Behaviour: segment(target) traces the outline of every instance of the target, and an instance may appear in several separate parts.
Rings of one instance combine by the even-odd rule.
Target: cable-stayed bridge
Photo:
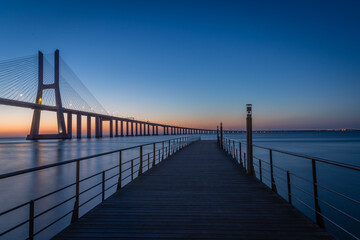
[[[99,138],[103,136],[103,121],[109,121],[110,130],[109,137],[118,136],[138,136],[159,135],[159,127],[163,128],[162,134],[167,135],[214,133],[214,130],[193,128],[157,123],[110,115],[95,97],[91,93],[73,71],[59,55],[59,50],[56,50],[54,54],[44,54],[39,51],[37,55],[29,56],[0,62],[0,104],[18,107],[34,109],[32,122],[30,132],[26,139],[32,140],[43,139],[65,139],[72,138],[72,115],[76,115],[76,131],[77,138],[82,138],[81,128],[82,122],[81,120],[82,116],[87,116],[87,122],[86,120],[87,132],[86,137],[91,138],[91,119],[95,117],[95,137]],[[56,112],[57,118],[57,132],[53,134],[39,134],[41,111],[49,111]],[[65,114],[67,118],[65,122]]]

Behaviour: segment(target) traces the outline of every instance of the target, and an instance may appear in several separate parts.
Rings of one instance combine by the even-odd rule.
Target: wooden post
[[[223,130],[222,121],[220,124],[220,148],[223,149]]]
[[[254,174],[253,167],[253,154],[252,135],[252,106],[251,104],[247,104],[246,106],[247,112],[247,163],[248,169],[247,167],[247,172],[249,175],[253,175]]]

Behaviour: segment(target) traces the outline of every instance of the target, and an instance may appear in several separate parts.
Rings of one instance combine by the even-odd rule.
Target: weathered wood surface
[[[332,239],[329,235],[292,207],[286,202],[253,177],[247,176],[237,164],[220,150],[215,141],[199,141],[177,153],[132,182],[56,236],[55,239],[288,239]]]

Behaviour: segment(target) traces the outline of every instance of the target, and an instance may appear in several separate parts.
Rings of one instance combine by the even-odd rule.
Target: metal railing
[[[23,220],[19,223],[1,232],[0,233],[0,238],[27,224],[28,224],[28,236],[23,238],[32,239],[40,233],[47,229],[66,217],[72,214],[71,223],[75,221],[79,218],[79,209],[101,195],[101,201],[105,201],[105,192],[117,186],[115,193],[120,190],[124,185],[125,179],[130,182],[140,175],[176,152],[194,142],[199,140],[199,137],[191,137],[187,136],[150,143],[135,146],[89,156],[66,161],[27,169],[0,175],[0,180],[7,179],[12,177],[35,172],[46,169],[53,168],[74,163],[76,164],[75,182],[31,200],[18,205],[0,213],[0,217],[22,208],[28,208],[28,218]],[[100,172],[91,175],[84,178],[80,179],[80,162],[111,154],[118,154],[118,164]],[[60,202],[46,209],[39,213],[35,214],[35,208],[38,201],[57,193],[70,188],[75,186],[75,194]],[[35,227],[36,219],[53,210],[71,201],[75,200],[73,209],[65,213],[61,216],[35,232]],[[80,192],[80,184],[87,180],[101,175],[102,180]],[[101,186],[101,191],[80,204],[80,196],[99,186]],[[139,149],[139,156],[125,161],[123,161],[123,153],[135,149]],[[118,180],[110,186],[106,186],[106,182],[118,176]],[[152,151],[144,154],[143,150],[145,146],[152,146]],[[107,177],[108,172],[117,168],[117,173]],[[122,175],[130,170],[130,173],[126,176]],[[158,150],[156,144],[162,144]],[[126,164],[131,165],[123,170]]]
[[[264,179],[270,183],[271,190],[280,195],[278,189],[282,190],[287,196],[287,201],[294,206],[293,200],[294,199],[314,213],[316,223],[321,227],[325,228],[324,219],[353,239],[359,239],[359,236],[342,226],[334,220],[325,215],[321,210],[320,203],[325,205],[340,214],[344,216],[355,225],[357,229],[360,227],[360,220],[350,213],[341,210],[339,206],[335,206],[325,199],[321,199],[318,194],[319,188],[336,196],[351,202],[360,208],[360,200],[355,199],[328,187],[318,184],[317,163],[321,163],[346,169],[350,169],[360,173],[360,167],[319,158],[304,155],[281,150],[260,146],[252,144],[253,147],[268,151],[269,157],[269,161],[266,161],[256,156],[252,157],[257,160],[257,164],[253,162],[253,166],[247,166],[246,155],[245,151],[242,156],[242,145],[246,145],[246,142],[242,142],[238,140],[231,139],[223,137],[223,150],[239,163],[242,167],[246,169],[250,167],[254,170],[256,176],[262,183]],[[311,180],[301,176],[281,167],[274,165],[273,160],[273,152],[309,160],[311,161]],[[299,191],[312,198],[313,203],[312,206],[308,204],[298,196],[294,195],[294,188]],[[294,184],[293,177],[312,186],[312,193],[304,189],[298,185]],[[274,168],[275,168],[283,172],[286,177],[282,177],[274,173]],[[276,184],[275,179],[282,181],[286,187],[284,188],[280,187],[280,184]],[[264,164],[268,165],[268,169],[264,168]],[[266,172],[268,177],[263,173]]]

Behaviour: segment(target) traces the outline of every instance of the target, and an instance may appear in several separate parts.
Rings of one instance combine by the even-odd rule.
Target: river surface
[[[172,139],[179,136],[145,136],[143,137],[128,137],[55,141],[45,141],[33,142],[18,138],[0,139],[0,174],[6,173],[106,152],[167,139]],[[311,156],[327,159],[360,167],[360,132],[298,132],[276,133],[253,133],[254,144]],[[0,180],[0,212],[73,183],[75,179],[75,163],[48,169]],[[314,214],[310,208],[313,207],[312,184],[305,180],[312,180],[311,161],[274,152],[273,157],[274,166],[280,167],[291,172],[293,203],[297,208],[314,221]],[[317,162],[317,175],[319,184],[360,202],[360,175],[358,171],[337,167]],[[360,226],[359,222],[340,213],[327,205],[332,205],[360,220],[360,205],[321,188],[318,197],[327,203],[320,202],[320,207],[323,214],[349,231],[360,237]],[[119,163],[119,154],[116,153],[80,162],[80,179],[84,178],[112,167]],[[36,218],[35,225],[35,233],[45,226],[71,210],[74,205],[73,199],[61,206]],[[35,202],[35,215],[74,195],[74,186]],[[25,206],[13,212],[0,217],[0,232],[27,219],[29,215],[29,207]],[[287,195],[286,172],[274,167],[275,181],[279,194],[287,200]],[[39,234],[36,239],[47,239],[54,235],[57,231],[68,224],[71,218],[71,214]],[[1,239],[24,239],[27,234],[28,225],[26,224],[18,229],[0,238]],[[339,239],[351,239],[330,222],[325,219],[325,223],[329,232]],[[254,148],[254,163],[258,164],[258,158],[269,163],[269,151],[260,149]],[[101,182],[101,174],[79,184],[81,192],[95,184]],[[80,204],[101,192],[101,185],[80,195]],[[101,201],[101,195],[80,208],[80,216],[86,212]],[[122,162],[139,156],[139,148],[122,153]],[[116,189],[117,176],[106,182],[106,187],[113,186],[106,193],[106,197],[113,193]],[[263,182],[269,186],[269,168],[268,164],[263,164]],[[224,137],[245,141],[245,134],[229,134]],[[203,140],[217,139],[215,134],[200,135]],[[107,178],[119,173],[116,168],[105,173]],[[153,146],[151,145],[143,148],[143,154],[151,153]],[[162,144],[156,144],[156,151],[162,151]],[[255,165],[255,170],[259,177],[259,168]],[[246,147],[242,145],[242,157]],[[129,163],[124,165],[123,169],[129,168]],[[125,185],[130,177],[121,184]]]

